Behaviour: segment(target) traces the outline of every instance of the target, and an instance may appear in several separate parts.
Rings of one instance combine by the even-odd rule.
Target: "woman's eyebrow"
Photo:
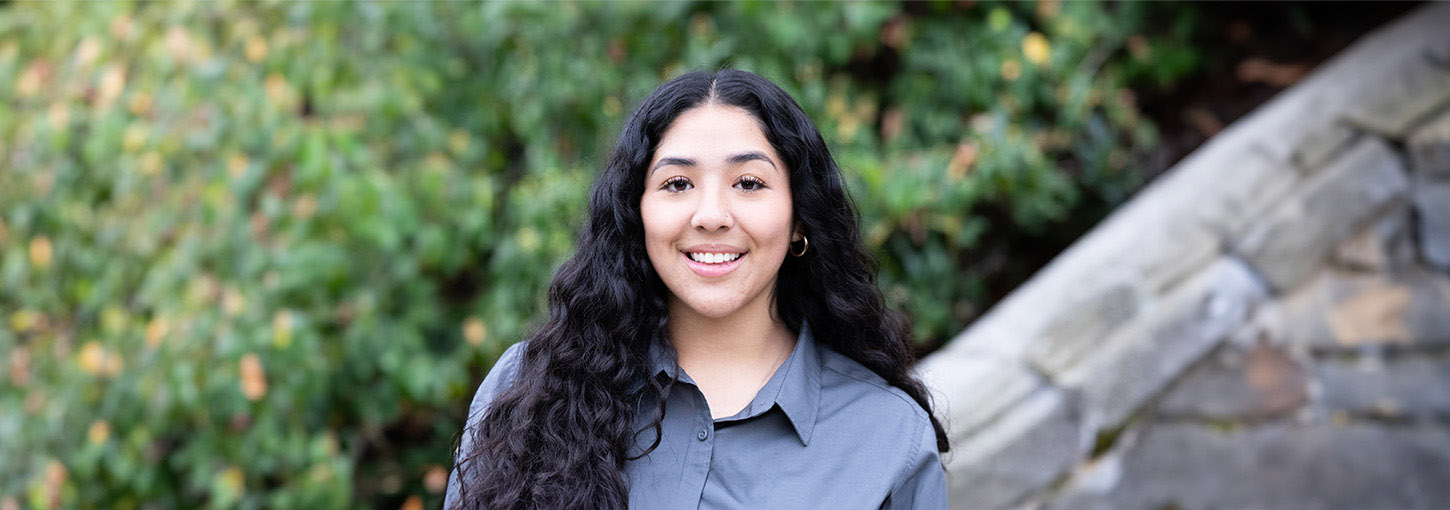
[[[772,167],[776,166],[772,160],[762,152],[756,151],[751,151],[730,156],[727,160],[728,163],[734,164],[738,164],[754,160],[759,160],[769,163]]]
[[[750,151],[729,156],[725,161],[733,165],[755,160],[765,161],[773,167],[777,167],[768,156],[761,152],[757,151]],[[651,170],[651,174],[660,168],[668,165],[695,166],[697,162],[693,159],[674,157],[666,157],[660,159]]]

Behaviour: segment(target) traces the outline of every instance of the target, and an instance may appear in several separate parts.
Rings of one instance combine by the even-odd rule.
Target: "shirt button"
[[[697,432],[697,440],[704,441],[708,438],[708,434],[707,430],[702,429]]]

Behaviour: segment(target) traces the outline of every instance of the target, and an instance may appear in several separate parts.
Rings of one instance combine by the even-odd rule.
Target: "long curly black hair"
[[[908,372],[914,360],[910,327],[902,315],[887,308],[875,280],[877,265],[860,238],[858,214],[843,185],[840,172],[816,126],[789,95],[764,77],[738,70],[689,73],[660,85],[625,121],[609,159],[592,187],[587,219],[577,239],[576,253],[557,271],[548,292],[549,319],[530,335],[511,385],[493,399],[478,427],[469,428],[472,447],[458,456],[459,502],[466,509],[626,509],[629,489],[622,473],[627,462],[658,447],[665,402],[675,381],[648,377],[649,345],[657,335],[665,338],[667,291],[646,254],[640,207],[647,165],[667,128],[682,112],[710,103],[740,107],[759,120],[769,141],[789,169],[794,216],[811,242],[806,256],[785,258],[773,292],[777,314],[795,334],[808,319],[817,340],[863,365],[909,395],[931,414],[932,408],[923,384]],[[637,456],[635,417],[642,412],[651,412],[654,443]],[[940,452],[950,448],[940,422],[932,417]],[[640,409],[645,401],[659,402],[655,409]]]

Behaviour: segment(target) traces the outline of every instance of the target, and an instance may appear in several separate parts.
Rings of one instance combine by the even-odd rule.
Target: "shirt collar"
[[[755,399],[739,414],[743,417],[755,416],[765,412],[774,406],[779,406],[788,418],[803,446],[808,445],[818,416],[821,387],[821,369],[820,354],[808,321],[803,320],[796,344],[792,352],[758,393]],[[677,361],[667,353],[656,336],[656,341],[651,345],[650,356],[652,367],[651,374],[673,376],[678,369]],[[677,371],[682,381],[693,383],[683,371]]]

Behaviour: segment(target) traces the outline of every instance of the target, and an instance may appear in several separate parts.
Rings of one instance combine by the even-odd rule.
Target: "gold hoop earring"
[[[799,257],[803,256],[806,252],[809,244],[808,239],[804,236],[802,236],[803,243],[801,248],[798,253],[794,248],[794,243],[792,243],[789,252],[792,256]]]

